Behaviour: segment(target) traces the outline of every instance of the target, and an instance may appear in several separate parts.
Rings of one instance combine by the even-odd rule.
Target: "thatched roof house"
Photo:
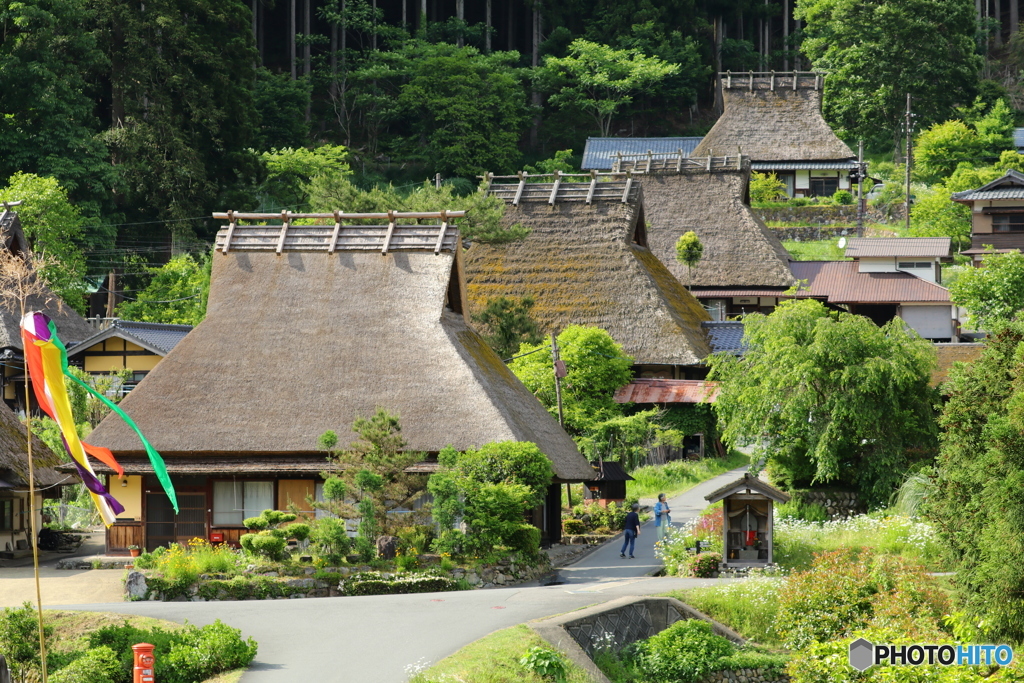
[[[616,168],[638,175],[644,191],[648,243],[651,250],[709,311],[713,319],[718,320],[745,312],[768,311],[775,305],[777,297],[795,283],[789,267],[789,256],[778,239],[751,210],[745,199],[750,171],[750,160],[742,156],[683,158],[676,153],[659,155],[623,155]],[[676,259],[675,243],[687,231],[695,231],[704,248],[702,259],[693,271]]]
[[[482,311],[490,299],[503,296],[517,298],[532,296],[536,302],[531,314],[545,332],[557,332],[572,324],[601,327],[641,366],[659,366],[671,373],[673,367],[698,365],[711,351],[700,323],[709,316],[648,248],[644,197],[638,182],[620,175],[592,175],[589,182],[567,182],[563,175],[545,177],[546,182],[492,182],[489,193],[506,200],[505,224],[524,224],[532,231],[523,240],[504,244],[473,244],[466,254],[467,296],[471,313]]]
[[[356,439],[349,425],[381,407],[399,415],[407,449],[434,453],[450,445],[462,449],[502,440],[533,441],[550,459],[559,482],[589,480],[594,473],[571,439],[463,318],[465,288],[457,228],[450,222],[462,212],[426,214],[287,215],[283,225],[242,225],[241,221],[270,222],[272,214],[228,214],[230,222],[217,236],[206,319],[181,341],[121,404],[167,461],[169,471],[190,481],[212,481],[212,502],[204,491],[195,503],[214,510],[203,531],[217,527],[222,534],[237,531],[249,497],[274,496],[281,510],[286,492],[295,501],[316,490],[325,455],[315,447],[318,435],[334,429],[343,445]],[[111,448],[130,474],[149,473],[138,439],[119,419],[106,419],[91,434],[90,442]],[[231,483],[249,476],[252,492],[232,493]],[[147,529],[146,545],[165,531]],[[232,475],[216,474],[234,461]],[[296,218],[316,225],[289,225]],[[345,220],[375,224],[343,225]]]
[[[6,405],[0,405],[0,557],[13,557],[30,552],[30,506],[28,490],[29,483],[26,430],[23,424]],[[59,494],[61,484],[78,482],[69,476],[59,474],[53,468],[61,463],[61,458],[54,453],[37,437],[33,437],[33,449],[34,481],[37,492],[35,504],[37,514],[36,523],[41,525],[41,505],[44,497],[54,497]]]
[[[776,173],[786,184],[789,196],[809,196],[830,195],[838,189],[850,189],[848,171],[855,167],[855,156],[851,149],[837,137],[821,115],[821,101],[825,76],[812,72],[761,72],[735,73],[727,72],[719,75],[724,103],[724,113],[690,156],[701,157],[741,154],[753,159],[755,171]]]

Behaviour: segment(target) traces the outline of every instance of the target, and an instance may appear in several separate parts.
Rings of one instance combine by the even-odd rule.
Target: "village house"
[[[106,328],[97,332],[68,350],[69,364],[74,365],[93,375],[106,375],[130,369],[131,375],[121,384],[113,389],[122,395],[128,393],[192,330],[192,326],[112,319]]]
[[[3,387],[3,399],[8,407],[17,411],[25,411],[23,346],[20,333],[21,311],[6,304],[0,307],[0,381]],[[26,311],[33,310],[44,312],[52,319],[57,329],[59,337],[66,345],[72,345],[95,333],[88,321],[43,285],[43,293],[29,296],[26,302]],[[24,257],[31,252],[17,213],[5,205],[4,210],[0,215],[0,237],[3,241],[2,247],[17,256]]]
[[[320,496],[325,454],[317,449],[317,436],[335,430],[342,445],[357,440],[350,427],[355,418],[371,416],[379,407],[399,416],[407,449],[424,453],[427,471],[437,452],[449,445],[460,450],[506,440],[534,442],[550,459],[555,475],[547,504],[536,520],[548,542],[560,538],[560,484],[593,479],[594,471],[555,420],[464,319],[466,290],[456,212],[364,214],[215,214],[228,222],[217,234],[206,320],[180,341],[121,404],[165,459],[181,508],[175,515],[135,435],[116,417],[105,419],[90,435],[90,443],[112,449],[129,477],[122,489],[111,476],[115,494],[127,510],[107,532],[107,553],[124,553],[130,543],[150,549],[173,542],[214,536],[234,544],[244,532],[243,519]]]
[[[791,197],[831,196],[838,189],[851,189],[849,172],[857,167],[855,155],[850,148],[837,137],[821,115],[821,103],[825,76],[818,72],[727,72],[719,74],[724,106],[723,114],[691,154],[694,158],[742,154],[752,159],[752,171],[775,174],[786,184],[786,194]]]
[[[544,333],[557,333],[572,324],[602,328],[633,358],[637,377],[685,378],[705,376],[702,360],[712,351],[700,323],[708,318],[707,313],[651,251],[644,194],[637,180],[624,175],[592,174],[574,175],[492,177],[488,193],[506,201],[505,225],[525,225],[531,231],[524,239],[502,244],[474,243],[466,254],[468,306],[471,313],[481,312],[491,299],[533,297],[536,303],[530,313]]]
[[[955,193],[951,195],[952,200],[971,207],[972,227],[970,248],[960,253],[971,256],[973,265],[980,266],[984,253],[1004,253],[1014,250],[1024,251],[1024,174],[1014,170],[1007,170],[1003,176],[979,188]]]
[[[616,163],[616,171],[627,172],[643,186],[648,243],[652,252],[704,307],[712,320],[720,321],[750,312],[771,313],[778,300],[795,282],[789,267],[789,255],[775,235],[749,207],[748,196],[750,160],[744,156],[706,157],[683,157],[671,153],[656,155],[624,155]],[[677,260],[676,241],[689,230],[699,237],[704,250],[700,261],[693,269]]]
[[[688,158],[703,138],[699,137],[658,137],[654,138],[612,137],[607,138],[597,137],[588,137],[580,166],[584,170],[593,170],[606,172],[615,170],[616,163],[624,155],[669,154],[681,154]]]
[[[29,480],[26,430],[24,425],[5,404],[0,409],[0,558],[14,559],[31,554],[31,536]],[[36,513],[35,528],[42,528],[42,505],[45,498],[58,498],[62,485],[78,482],[72,476],[59,474],[54,468],[63,461],[35,435],[32,442],[34,470],[33,474],[36,493],[34,505]]]
[[[951,261],[949,237],[928,237],[924,238],[851,238],[844,254],[854,260],[842,261],[795,261],[791,263],[793,275],[801,282],[800,291],[794,296],[820,299],[827,304],[864,316],[881,325],[897,317],[922,337],[933,341],[954,342],[959,338],[956,307],[951,303],[948,290],[940,284],[941,263]]]

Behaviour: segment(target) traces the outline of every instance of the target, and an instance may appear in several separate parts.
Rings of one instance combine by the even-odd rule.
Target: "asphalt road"
[[[630,595],[645,595],[708,584],[709,580],[649,577],[661,567],[652,550],[657,536],[652,521],[642,526],[633,561],[619,558],[620,540],[608,543],[571,566],[558,570],[559,585],[533,586],[459,592],[408,595],[202,603],[169,603],[149,602],[64,605],[68,608],[142,615],[203,625],[219,619],[256,639],[259,644],[258,656],[241,683],[284,683],[313,681],[335,683],[405,683],[410,665],[435,662],[495,630]],[[741,476],[746,466],[712,479],[670,501],[674,526],[696,515],[705,506],[704,495]]]

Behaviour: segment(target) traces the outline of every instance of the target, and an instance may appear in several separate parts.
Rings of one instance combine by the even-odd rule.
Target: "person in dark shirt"
[[[626,558],[626,550],[628,545],[629,553],[629,559],[634,559],[634,552],[635,542],[640,533],[638,511],[639,505],[634,503],[624,522],[624,540],[620,555],[621,558]]]

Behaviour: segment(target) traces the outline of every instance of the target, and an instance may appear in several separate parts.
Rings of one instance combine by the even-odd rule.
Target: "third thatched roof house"
[[[685,158],[676,154],[624,155],[615,169],[636,175],[644,190],[648,243],[651,250],[708,310],[712,319],[717,320],[749,312],[770,312],[779,298],[795,281],[789,269],[789,256],[778,239],[751,210],[746,200],[750,169],[750,160],[742,156]],[[675,246],[679,238],[688,231],[696,232],[704,248],[703,258],[692,270],[677,260]]]
[[[724,113],[690,155],[696,157],[742,154],[752,159],[754,171],[774,173],[786,183],[788,196],[829,196],[839,189],[850,189],[848,172],[856,166],[855,154],[838,138],[821,115],[821,101],[825,75],[812,72],[758,72],[738,73],[726,72],[719,75],[724,105]]]
[[[499,297],[534,297],[535,305],[531,313],[545,332],[557,332],[572,324],[598,327],[607,331],[636,362],[640,374],[679,378],[689,367],[698,366],[711,350],[700,323],[709,316],[649,249],[643,194],[639,183],[623,176],[593,175],[585,182],[568,182],[566,175],[546,176],[539,182],[492,182],[489,192],[507,202],[504,220],[507,225],[521,224],[532,230],[523,240],[502,244],[473,244],[466,255],[469,307],[473,313],[481,311],[491,299]]]
[[[268,507],[282,509],[320,491],[320,473],[327,463],[316,445],[319,434],[334,429],[343,445],[356,439],[349,425],[380,407],[399,415],[407,449],[435,453],[449,445],[462,449],[502,440],[534,442],[549,457],[558,482],[588,480],[594,473],[569,436],[463,318],[465,288],[458,231],[452,223],[462,213],[393,214],[285,216],[283,225],[243,225],[241,221],[280,222],[282,215],[228,214],[230,223],[218,233],[206,319],[175,347],[121,404],[165,458],[179,489],[180,515],[166,517],[166,502],[156,487],[137,438],[119,420],[105,419],[92,434],[90,442],[113,449],[128,473],[143,480],[132,503],[132,520],[125,523],[147,547],[191,535],[203,537],[214,531],[231,541],[238,537],[243,519]],[[115,524],[107,538],[128,539]],[[561,526],[549,519],[548,532],[556,537]],[[297,218],[316,225],[290,225]]]

